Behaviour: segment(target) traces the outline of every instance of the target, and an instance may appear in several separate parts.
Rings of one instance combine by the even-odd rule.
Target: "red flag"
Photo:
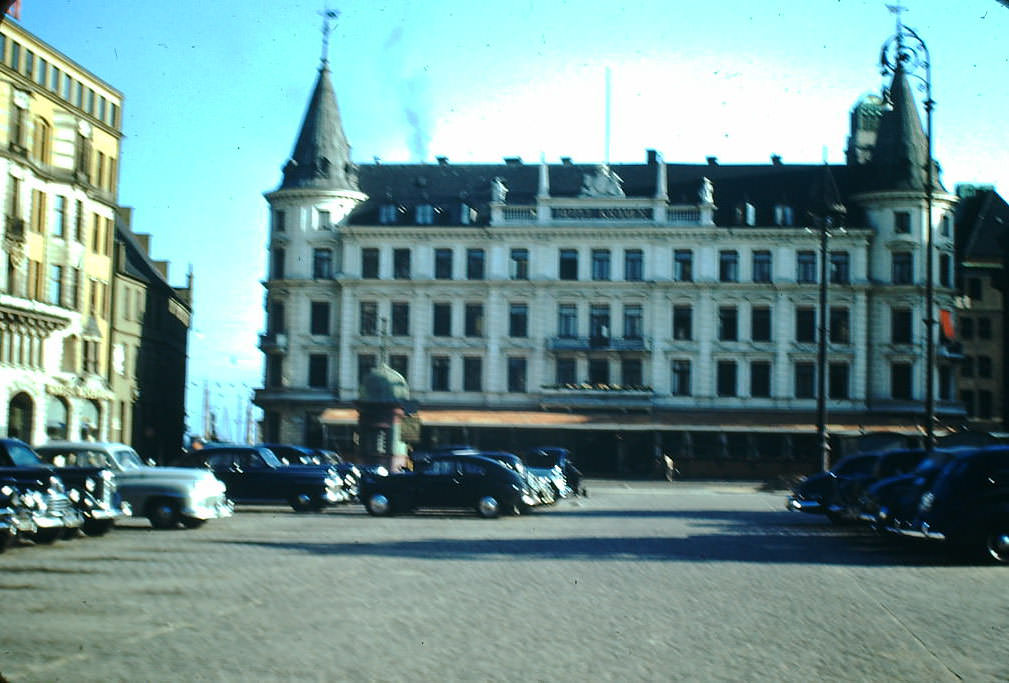
[[[955,340],[955,331],[952,318],[952,312],[948,310],[940,310],[940,320],[942,333],[946,340],[952,341]]]

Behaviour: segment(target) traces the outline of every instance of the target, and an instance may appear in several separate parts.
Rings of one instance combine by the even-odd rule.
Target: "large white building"
[[[758,460],[812,452],[816,421],[818,335],[825,330],[827,405],[831,432],[917,431],[925,415],[926,145],[912,90],[898,67],[887,101],[867,97],[854,108],[847,165],[789,165],[775,157],[764,165],[671,164],[651,149],[638,164],[524,163],[515,157],[498,164],[353,164],[324,62],[281,186],[266,195],[271,213],[266,291],[265,381],[255,400],[264,411],[265,439],[354,448],[355,401],[363,375],[383,360],[404,376],[420,408],[421,446],[460,441],[511,449],[546,442],[576,447],[588,469],[646,470],[658,449],[699,459]],[[956,199],[935,182],[933,199],[936,311],[953,309],[953,212]],[[934,375],[939,419],[952,424],[961,418],[950,362],[941,352]],[[821,326],[819,303],[822,258],[828,263],[829,303]],[[827,247],[821,253],[821,227],[830,226]]]

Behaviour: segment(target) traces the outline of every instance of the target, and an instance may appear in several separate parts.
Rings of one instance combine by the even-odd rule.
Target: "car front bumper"
[[[787,510],[797,511],[815,514],[825,512],[824,507],[820,501],[800,499],[794,496],[790,496],[786,500],[785,506]]]
[[[189,501],[182,512],[183,516],[205,520],[232,517],[234,513],[234,503],[224,495],[220,495],[198,501]]]
[[[919,524],[908,526],[890,526],[886,527],[887,531],[903,536],[915,538],[920,538],[929,540],[942,541],[946,540],[946,535],[939,531],[932,529],[926,521]]]

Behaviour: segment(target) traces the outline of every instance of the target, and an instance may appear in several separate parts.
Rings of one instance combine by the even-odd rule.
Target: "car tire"
[[[489,519],[498,517],[501,513],[502,506],[496,497],[489,495],[480,497],[475,507],[478,513],[481,517]]]
[[[36,544],[41,544],[50,545],[63,536],[65,529],[62,527],[51,528],[39,529],[29,536]]]
[[[84,534],[91,537],[96,537],[103,536],[109,532],[114,526],[114,520],[98,520],[91,519],[83,521],[82,530]]]
[[[3,553],[8,547],[12,545],[15,538],[15,535],[11,533],[4,533],[0,535],[0,553]]]
[[[386,516],[391,515],[393,508],[392,503],[384,494],[372,494],[367,499],[365,506],[368,513],[374,516]]]
[[[201,527],[205,524],[207,520],[194,517],[186,516],[182,516],[181,521],[182,525],[187,529],[196,529]]]
[[[156,529],[173,529],[177,527],[180,521],[181,515],[179,504],[175,501],[170,499],[158,499],[151,502],[148,506],[146,515],[152,525]]]
[[[308,493],[297,493],[289,499],[289,503],[293,510],[297,512],[319,512],[324,509],[324,505],[315,494]]]
[[[1001,525],[994,528],[987,533],[985,539],[985,550],[990,561],[1000,564],[1005,564],[1009,563],[1009,525]]]

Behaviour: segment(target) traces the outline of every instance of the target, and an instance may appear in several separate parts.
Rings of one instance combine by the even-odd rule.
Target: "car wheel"
[[[488,495],[480,498],[477,503],[476,508],[481,517],[488,518],[493,518],[498,517],[501,512],[501,506],[497,498]]]
[[[152,502],[148,508],[147,516],[153,527],[157,529],[171,529],[176,528],[180,520],[181,515],[178,502],[168,499],[160,499]]]
[[[376,516],[383,516],[391,514],[392,510],[392,506],[391,502],[385,495],[379,494],[374,494],[367,498],[365,506],[369,514]]]
[[[57,527],[53,528],[39,529],[29,537],[38,544],[52,544],[64,534],[64,527]]]
[[[1004,526],[989,532],[986,537],[986,548],[989,558],[995,562],[1002,564],[1009,563],[1009,528]]]
[[[289,503],[294,511],[299,512],[320,512],[324,507],[318,497],[310,493],[298,493],[290,498]]]
[[[0,536],[0,553],[2,553],[13,543],[15,536],[11,533],[2,533]]]
[[[83,522],[82,529],[85,535],[96,537],[105,535],[114,527],[114,520],[96,520],[90,519]]]
[[[207,520],[188,516],[183,516],[181,520],[182,525],[187,529],[195,529],[199,528],[205,524]]]

